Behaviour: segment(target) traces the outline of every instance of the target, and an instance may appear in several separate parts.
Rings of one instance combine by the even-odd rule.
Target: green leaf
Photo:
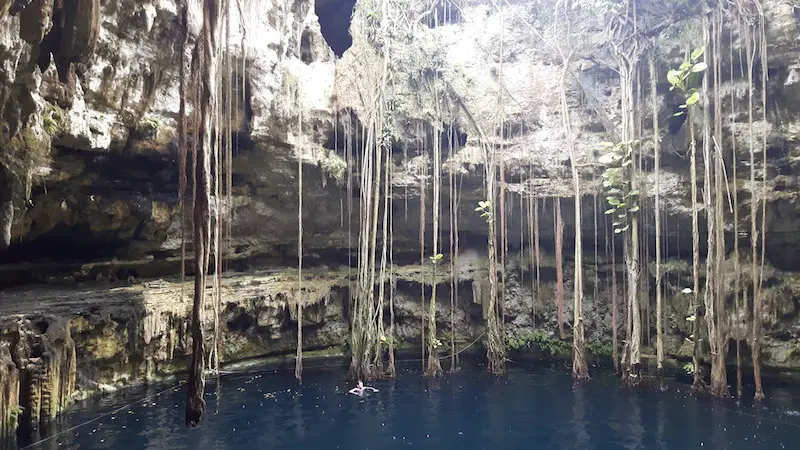
[[[601,164],[606,165],[611,164],[614,160],[613,155],[609,153],[606,153],[598,158],[598,162]]]
[[[640,191],[638,190],[633,190],[628,193],[628,196],[638,196],[640,193]]]
[[[682,76],[691,66],[691,63],[689,62],[684,62],[679,66],[679,70],[681,73]]]
[[[627,232],[630,227],[629,225],[625,225],[627,226],[623,227],[621,231],[625,232],[626,230]]]
[[[620,200],[616,197],[611,196],[607,198],[608,203],[613,206],[617,206],[620,204]]]
[[[613,213],[617,210],[612,208],[613,209],[609,209],[605,211],[605,215],[610,215],[615,214]]]
[[[672,69],[670,69],[667,74],[667,79],[672,86],[677,86],[680,82],[680,72],[676,70]]]
[[[690,106],[695,104],[699,101],[700,97],[698,92],[695,92],[687,99],[686,104]]]
[[[673,117],[677,117],[683,115],[684,113],[683,111],[679,111],[679,112],[673,114]]]
[[[628,210],[631,212],[638,212],[640,209],[638,205],[636,206],[634,206]]]
[[[698,73],[707,70],[708,66],[705,62],[699,62],[692,67],[691,71],[694,73]]]
[[[622,232],[624,230],[616,228],[614,230],[615,235],[616,234],[618,234]]]
[[[691,58],[692,60],[696,60],[701,57],[704,53],[705,49],[704,45],[703,47],[699,47],[692,52],[691,54]]]

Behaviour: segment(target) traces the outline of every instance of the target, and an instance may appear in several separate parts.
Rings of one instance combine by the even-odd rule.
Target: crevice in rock
[[[352,15],[356,0],[315,0],[315,10],[319,20],[322,35],[337,57],[342,57],[344,53],[352,44],[352,37],[349,32]]]
[[[301,35],[300,48],[300,58],[305,64],[309,64],[314,61],[311,42],[312,38],[310,31],[311,30],[305,29]]]

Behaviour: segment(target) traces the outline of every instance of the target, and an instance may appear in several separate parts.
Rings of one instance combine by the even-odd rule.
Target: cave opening
[[[318,17],[322,35],[329,46],[337,57],[342,57],[345,51],[351,47],[353,41],[349,29],[350,29],[351,19],[356,0],[315,0],[315,10]]]

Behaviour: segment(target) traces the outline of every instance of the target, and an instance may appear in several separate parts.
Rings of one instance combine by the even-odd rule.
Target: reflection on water
[[[418,368],[400,371],[397,379],[372,383],[381,391],[361,398],[345,394],[349,388],[340,369],[306,368],[302,385],[297,383],[291,370],[273,370],[224,376],[219,400],[212,379],[207,396],[209,413],[198,429],[185,429],[183,419],[184,389],[169,389],[156,396],[156,391],[133,390],[82,405],[54,427],[60,433],[30,449],[171,449],[397,449],[401,448],[460,449],[619,449],[668,449],[709,448],[713,449],[796,448],[800,437],[800,416],[796,411],[800,390],[773,389],[765,406],[717,400],[691,394],[687,386],[665,383],[664,389],[623,389],[615,376],[597,374],[586,384],[574,386],[568,373],[536,368],[512,366],[507,377],[495,378],[480,370],[465,370],[437,380],[422,380]]]
[[[587,421],[585,409],[585,395],[584,391],[586,388],[585,383],[575,384],[573,391],[572,424],[573,426],[574,448],[579,449],[590,448],[591,441],[587,425]]]

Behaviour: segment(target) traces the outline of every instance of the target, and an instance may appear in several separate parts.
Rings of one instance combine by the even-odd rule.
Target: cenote
[[[601,371],[589,382],[574,384],[564,369],[512,364],[506,376],[496,377],[468,362],[462,370],[436,379],[423,378],[417,365],[401,364],[396,379],[369,383],[380,390],[362,398],[346,393],[352,385],[344,380],[341,366],[310,360],[300,385],[289,368],[257,367],[222,376],[218,399],[214,383],[207,388],[208,413],[198,428],[185,428],[183,417],[185,386],[166,385],[135,389],[80,403],[53,426],[52,435],[36,445],[22,440],[19,448],[34,449],[287,449],[308,448],[331,449],[517,449],[530,448],[553,449],[770,449],[795,448],[800,436],[800,411],[795,410],[800,400],[800,389],[775,388],[768,403],[758,404],[748,401],[720,400],[692,393],[688,385],[668,381],[631,388],[622,387],[614,374]]]
[[[640,448],[800,449],[800,0],[0,0],[0,443],[20,448],[132,449]],[[361,379],[379,390],[362,399],[347,393]],[[265,360],[286,362],[284,366],[240,366]]]

